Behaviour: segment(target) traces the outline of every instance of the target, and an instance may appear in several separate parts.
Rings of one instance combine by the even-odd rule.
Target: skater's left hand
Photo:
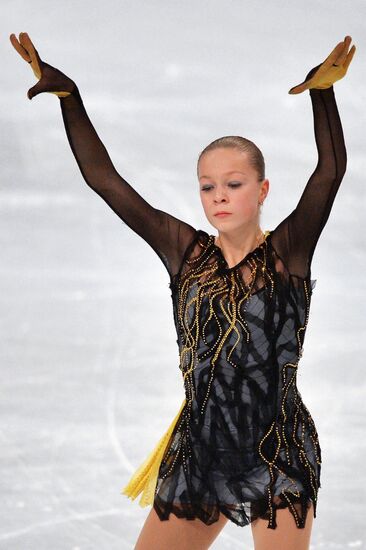
[[[352,39],[348,34],[343,41],[338,43],[337,45],[323,63],[315,67],[309,72],[304,81],[300,84],[291,88],[288,93],[291,94],[296,94],[301,93],[307,89],[323,89],[331,87],[333,83],[344,77],[350,64],[356,49],[354,44],[348,53],[348,49]]]

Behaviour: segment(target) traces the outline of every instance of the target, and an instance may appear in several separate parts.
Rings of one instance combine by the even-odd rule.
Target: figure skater
[[[210,143],[199,155],[197,167],[200,195],[205,215],[219,235],[213,236],[150,205],[116,171],[86,112],[77,86],[73,80],[41,59],[27,33],[19,33],[19,41],[13,33],[9,38],[17,51],[31,66],[39,81],[27,92],[29,100],[44,91],[58,95],[68,141],[85,181],[129,227],[144,239],[160,257],[168,273],[185,396],[178,412],[154,449],[133,475],[121,493],[133,499],[141,493],[140,506],[152,505],[135,546],[136,550],[200,550],[209,548],[228,520],[239,526],[250,525],[256,550],[308,550],[320,483],[321,451],[316,427],[297,387],[297,373],[302,352],[315,280],[311,279],[311,261],[319,237],[327,221],[346,168],[346,148],[332,84],[344,77],[355,51],[349,35],[334,48],[324,62],[312,69],[302,83],[290,89],[290,95],[309,90],[313,112],[318,161],[294,210],[274,229],[263,232],[260,226],[261,208],[269,190],[262,153],[251,140],[238,136],[224,136]]]

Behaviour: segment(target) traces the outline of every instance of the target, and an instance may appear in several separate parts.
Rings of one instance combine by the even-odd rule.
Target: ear
[[[269,191],[269,187],[270,183],[268,178],[265,178],[261,183],[260,195],[260,199],[263,201],[266,197]]]

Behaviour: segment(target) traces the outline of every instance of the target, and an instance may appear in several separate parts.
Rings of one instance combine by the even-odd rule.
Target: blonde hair
[[[198,157],[197,164],[197,177],[198,175],[198,168],[200,160],[204,154],[215,149],[222,148],[233,148],[248,155],[248,159],[250,164],[256,171],[258,175],[258,181],[263,181],[265,178],[265,162],[262,153],[255,143],[247,139],[240,136],[225,136],[215,140],[205,147]]]

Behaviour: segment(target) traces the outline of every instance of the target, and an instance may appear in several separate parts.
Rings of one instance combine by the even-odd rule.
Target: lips
[[[213,215],[218,216],[224,216],[229,215],[232,213],[224,211],[220,211],[216,213]]]

